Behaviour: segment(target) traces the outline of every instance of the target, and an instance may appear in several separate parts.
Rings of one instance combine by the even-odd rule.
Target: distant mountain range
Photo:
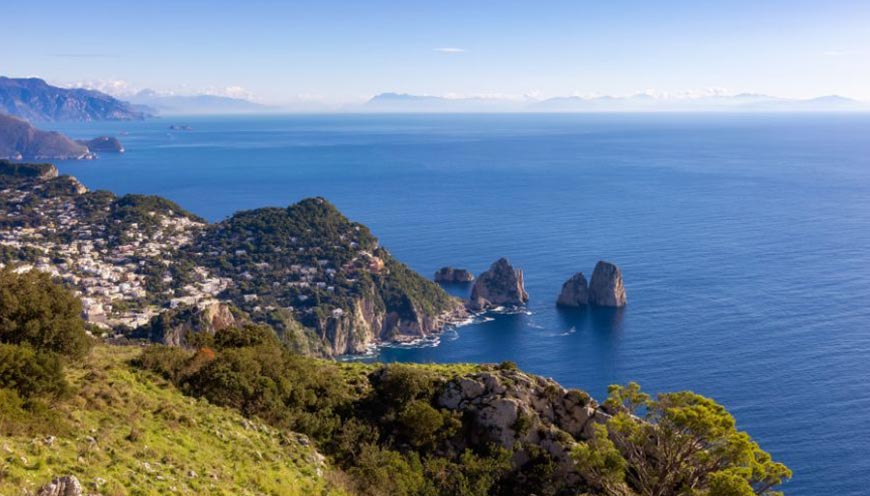
[[[696,97],[682,97],[660,98],[645,94],[641,94],[625,97],[604,96],[596,97],[558,97],[541,100],[530,99],[470,98],[452,98],[394,93],[382,93],[372,98],[359,108],[364,111],[380,112],[615,112],[676,111],[808,111],[827,112],[850,111],[870,111],[870,104],[835,95],[809,99],[789,99],[757,94],[719,95]]]
[[[108,120],[140,120],[149,116],[148,112],[131,104],[95,90],[62,88],[47,84],[44,80],[36,78],[14,78],[0,77],[0,112],[32,121],[85,121]]]
[[[242,99],[213,95],[166,95],[150,90],[143,90],[129,97],[131,103],[144,106],[161,115],[191,115],[260,113],[274,110],[273,108]]]

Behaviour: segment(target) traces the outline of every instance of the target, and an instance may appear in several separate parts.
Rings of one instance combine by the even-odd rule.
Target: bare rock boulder
[[[622,307],[627,303],[626,294],[620,269],[615,265],[611,263],[603,261],[599,261],[596,265],[590,281],[588,295],[589,304],[610,307]]]
[[[36,496],[83,496],[83,491],[82,487],[76,476],[66,476],[55,478],[49,483],[43,486],[37,491]]]
[[[564,307],[580,307],[589,304],[589,291],[587,281],[583,273],[579,272],[575,274],[563,284],[560,294],[557,300],[557,306]]]

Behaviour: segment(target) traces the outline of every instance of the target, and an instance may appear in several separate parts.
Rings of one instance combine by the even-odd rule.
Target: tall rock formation
[[[575,274],[563,284],[561,292],[557,300],[557,306],[564,307],[580,307],[589,304],[589,292],[586,278],[581,271]]]
[[[472,289],[470,307],[473,311],[479,311],[501,306],[521,306],[528,302],[529,297],[524,288],[522,271],[513,267],[506,258],[501,258],[492,264],[490,268],[479,276]]]
[[[626,305],[626,294],[620,269],[615,265],[611,263],[603,261],[599,261],[594,269],[589,286],[589,303],[593,305],[612,307],[620,307]]]

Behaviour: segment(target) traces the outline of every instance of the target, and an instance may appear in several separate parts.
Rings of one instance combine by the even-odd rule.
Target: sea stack
[[[593,305],[612,307],[623,307],[626,303],[626,295],[620,269],[615,265],[611,263],[603,261],[599,261],[596,265],[590,281],[588,293],[588,302]]]
[[[501,306],[521,306],[528,302],[529,297],[524,288],[522,271],[513,267],[506,258],[500,258],[485,272],[480,275],[473,286],[471,294],[470,310],[479,311]]]
[[[468,283],[474,280],[473,274],[469,270],[450,267],[443,267],[435,273],[434,278],[435,282],[444,283]]]
[[[556,304],[561,307],[580,307],[589,304],[589,292],[586,278],[581,271],[575,274],[563,284],[561,291]]]

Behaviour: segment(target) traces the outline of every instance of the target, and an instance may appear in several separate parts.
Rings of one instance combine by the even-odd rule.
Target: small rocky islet
[[[607,307],[622,307],[628,303],[620,269],[611,262],[599,261],[594,268],[591,280],[588,284],[585,275],[581,272],[576,273],[564,283],[556,302],[558,307],[575,308],[589,305]],[[474,284],[467,306],[470,311],[479,312],[490,310],[500,307],[520,307],[528,302],[529,296],[524,287],[523,271],[513,267],[507,259],[502,257],[491,265],[489,269],[481,274]],[[444,267],[435,273],[435,281],[442,283],[470,282],[474,277],[464,269],[454,269],[450,267]]]
[[[561,292],[557,299],[557,306],[564,307],[581,307],[589,305],[608,307],[621,307],[626,305],[627,301],[626,294],[620,269],[615,264],[599,260],[594,269],[591,280],[588,284],[583,272],[576,273],[563,284]]]
[[[502,257],[493,263],[488,270],[481,274],[475,282],[472,288],[469,305],[470,310],[479,312],[505,306],[515,307],[525,305],[529,299],[529,295],[525,290],[522,270],[514,268],[506,258]]]
[[[470,283],[474,281],[474,275],[466,269],[462,268],[457,268],[446,266],[436,271],[434,278],[435,282],[441,283],[456,284]]]

